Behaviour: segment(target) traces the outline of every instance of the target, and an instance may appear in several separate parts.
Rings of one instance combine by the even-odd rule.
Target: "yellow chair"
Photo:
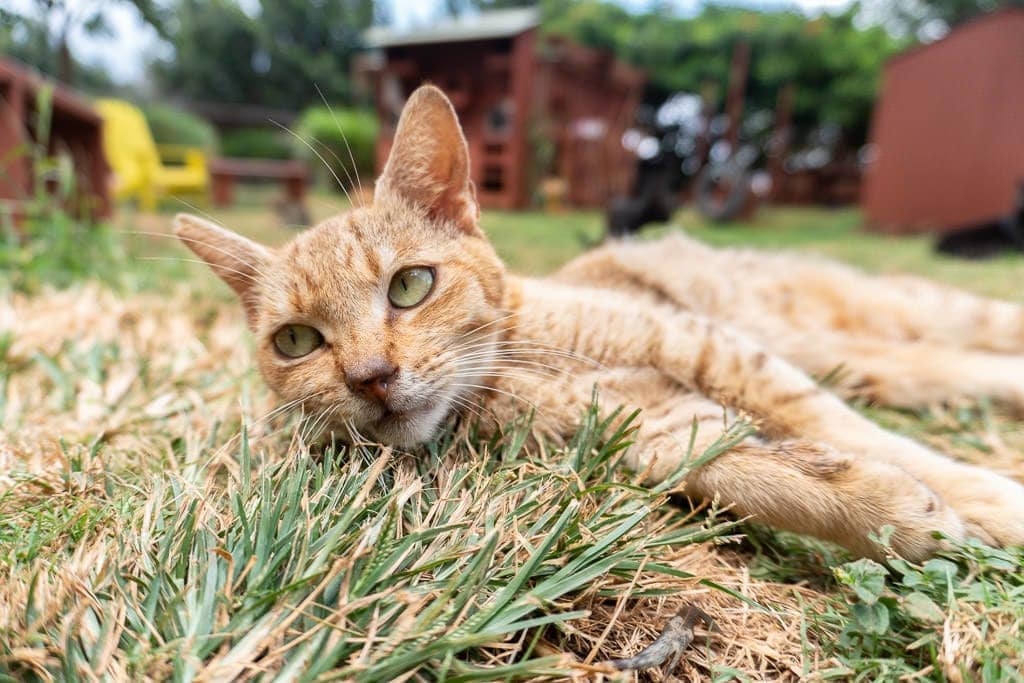
[[[176,145],[157,145],[142,112],[129,102],[113,99],[100,99],[94,105],[103,120],[104,151],[114,172],[114,196],[118,199],[136,198],[140,206],[147,210],[154,210],[160,199],[180,195],[198,195],[205,201],[209,192],[210,184],[206,153],[201,148]]]

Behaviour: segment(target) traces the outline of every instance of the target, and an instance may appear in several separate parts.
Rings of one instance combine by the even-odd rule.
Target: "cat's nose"
[[[375,400],[384,403],[388,397],[389,391],[398,373],[398,367],[382,359],[377,359],[345,370],[345,382],[353,392],[371,400]]]

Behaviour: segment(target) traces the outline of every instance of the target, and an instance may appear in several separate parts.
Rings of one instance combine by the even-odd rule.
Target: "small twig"
[[[668,621],[661,634],[652,644],[633,657],[626,659],[611,660],[608,664],[620,671],[629,671],[660,667],[668,662],[663,671],[670,674],[677,666],[684,651],[694,639],[694,632],[693,628],[698,621],[702,622],[711,630],[715,629],[714,622],[710,616],[698,607],[688,604],[681,607],[677,614]]]

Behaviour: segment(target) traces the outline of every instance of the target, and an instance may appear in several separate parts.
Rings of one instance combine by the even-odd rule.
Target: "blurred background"
[[[368,201],[406,96],[422,82],[434,82],[448,93],[466,130],[485,227],[514,268],[543,274],[600,239],[680,226],[711,242],[812,248],[871,269],[919,271],[1002,296],[1017,296],[1024,222],[1024,0],[801,0],[794,2],[642,2],[638,0],[544,0],[538,3],[477,0],[7,0],[0,11],[0,221],[5,235],[0,271],[16,290],[61,286],[116,255],[151,258],[167,252],[168,213],[194,209],[272,244],[346,206]],[[982,271],[953,258],[996,259]],[[167,274],[148,266],[139,281]]]

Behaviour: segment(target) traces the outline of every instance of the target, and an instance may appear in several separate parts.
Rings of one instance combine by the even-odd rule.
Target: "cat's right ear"
[[[479,209],[473,184],[470,178],[470,163],[468,147],[453,106],[441,90],[431,85],[418,87],[405,104],[399,120],[390,154],[375,188],[375,202],[385,203],[393,197],[398,197],[423,209],[433,218],[448,221],[464,232],[478,234]]]
[[[257,317],[255,284],[272,259],[271,252],[260,244],[196,216],[188,214],[178,214],[174,220],[174,233],[179,239],[212,269],[214,273],[237,293],[243,305],[249,326],[254,329]]]

